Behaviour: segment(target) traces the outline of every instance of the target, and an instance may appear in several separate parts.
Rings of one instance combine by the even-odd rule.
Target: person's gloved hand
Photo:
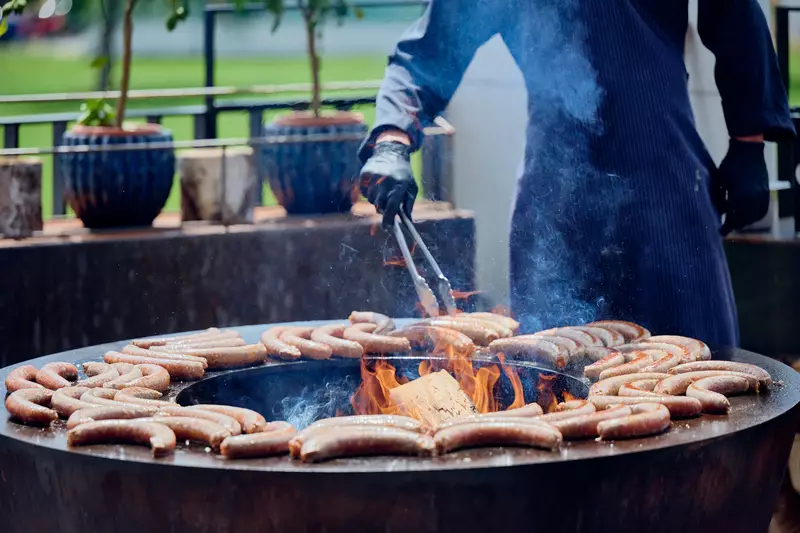
[[[383,213],[383,227],[389,230],[392,226],[395,218],[402,208],[410,220],[413,206],[418,192],[418,188],[411,169],[410,163],[409,146],[398,142],[379,142],[375,146],[372,156],[365,162],[360,174],[360,186],[362,194],[374,205],[379,213]]]
[[[724,236],[734,230],[739,230],[762,219],[768,212],[770,197],[768,173],[764,156],[764,142],[751,142],[731,139],[727,154],[712,177],[711,181],[712,189],[711,193],[713,202],[718,211],[726,216],[720,232]]]

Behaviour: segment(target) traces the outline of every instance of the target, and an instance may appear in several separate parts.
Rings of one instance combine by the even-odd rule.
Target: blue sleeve
[[[444,110],[458,86],[477,49],[499,31],[503,2],[487,2],[483,0],[431,0],[421,18],[405,31],[389,57],[387,67],[376,101],[376,118],[372,131],[359,150],[359,156],[363,162],[370,156],[375,138],[385,129],[395,128],[406,132],[411,139],[413,151],[421,146],[424,127],[429,125],[436,116]]]
[[[766,141],[778,141],[794,137],[795,132],[791,119],[786,91],[782,81],[778,63],[768,25],[761,8],[756,0],[698,0],[698,34],[705,45],[716,57],[715,74],[716,83],[721,96],[724,114],[730,137],[737,137],[764,134]]]

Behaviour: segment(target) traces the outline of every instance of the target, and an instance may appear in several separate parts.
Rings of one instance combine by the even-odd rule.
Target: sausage
[[[111,363],[111,367],[116,369],[119,373],[121,377],[122,376],[133,371],[137,366],[129,363]]]
[[[156,416],[148,420],[162,424],[170,428],[178,439],[200,442],[206,444],[216,450],[226,438],[232,436],[229,430],[214,422],[194,417],[162,416]]]
[[[77,380],[78,375],[78,370],[73,364],[65,362],[52,362],[42,366],[37,373],[35,378],[37,383],[49,389],[54,390],[72,385],[71,381]]]
[[[751,389],[758,392],[759,384],[758,379],[751,375],[740,372],[727,371],[721,370],[710,370],[706,371],[696,371],[673,375],[660,381],[654,389],[657,394],[678,395],[684,394],[691,383],[699,379],[721,375],[729,375],[741,377],[747,380]]]
[[[438,352],[452,349],[455,355],[466,357],[471,356],[475,350],[475,346],[472,340],[462,333],[451,329],[427,325],[415,325],[395,330],[388,334],[392,337],[401,337],[406,339],[410,342],[412,347],[416,348],[433,350]]]
[[[120,377],[119,371],[108,364],[102,363],[107,366],[107,370],[92,376],[87,379],[79,381],[77,385],[89,388],[102,387],[106,384]]]
[[[500,337],[495,330],[473,320],[473,322],[446,317],[447,318],[438,318],[422,320],[417,324],[442,327],[458,331],[471,339],[476,345],[487,346]]]
[[[82,364],[82,368],[87,376],[92,377],[101,374],[110,370],[110,369],[114,367],[110,364],[103,362],[87,362]]]
[[[535,360],[547,363],[556,368],[564,368],[567,364],[569,360],[569,356],[568,352],[559,346],[549,341],[532,336],[524,336],[501,339],[492,342],[489,346],[489,350],[494,353],[503,353],[509,355],[529,357]]]
[[[285,360],[294,360],[299,359],[302,355],[299,349],[279,339],[280,334],[292,328],[285,326],[277,326],[264,331],[261,335],[260,342],[266,346],[268,356],[276,357]]]
[[[244,367],[264,363],[267,353],[267,349],[262,343],[249,345],[220,348],[181,348],[181,354],[187,356],[192,356],[204,359],[207,363],[207,368],[214,369],[227,369]],[[169,347],[154,347],[152,351],[162,354]],[[171,353],[168,355],[175,355]]]
[[[122,353],[135,356],[155,358],[163,360],[173,360],[185,362],[192,362],[202,364],[203,368],[207,368],[207,360],[204,358],[185,354],[160,351],[156,351],[149,349],[144,349],[131,345],[127,345],[122,349]]]
[[[101,385],[106,388],[111,388],[118,389],[123,388],[123,386],[142,377],[143,376],[142,372],[138,367],[131,365],[132,370],[124,374],[118,375],[120,376]],[[162,367],[156,367],[164,372],[168,374]]]
[[[157,391],[140,387],[128,387],[116,392],[113,399],[119,402],[138,405],[142,405],[158,407],[172,405],[175,403],[156,399],[163,395]]]
[[[599,360],[614,352],[613,350],[604,346],[603,341],[597,337],[587,332],[567,327],[561,328],[554,328],[534,333],[533,336],[546,336],[555,335],[569,338],[577,342],[580,346],[575,355],[586,357],[593,361]]]
[[[84,402],[99,406],[116,407],[124,407],[134,405],[144,405],[115,399],[114,399],[118,391],[111,389],[99,388],[90,389],[80,396],[80,400]],[[154,406],[145,406],[150,409],[150,413],[153,414],[159,409]]]
[[[5,380],[5,385],[8,392],[11,393],[19,390],[28,388],[35,389],[45,389],[45,387],[40,384],[35,382],[35,377],[38,372],[37,368],[31,365],[23,365],[9,372]]]
[[[199,404],[188,406],[187,409],[194,409],[219,413],[230,416],[237,420],[240,424],[244,433],[256,433],[264,431],[267,427],[267,423],[265,419],[261,414],[249,409],[225,405],[207,404]]]
[[[569,408],[565,408],[563,403],[558,405],[555,412],[550,413],[536,417],[536,419],[544,422],[551,423],[556,421],[563,420],[593,413],[597,410],[596,409],[593,403],[583,400],[577,400],[573,402],[580,402],[580,404]]]
[[[575,357],[581,354],[584,347],[574,340],[560,335],[539,335],[534,337],[540,339],[554,343],[555,344],[565,350],[570,358]],[[528,337],[528,335],[515,337],[518,339]]]
[[[510,330],[514,335],[518,334],[520,327],[520,323],[512,318],[500,314],[488,312],[474,312],[469,314],[469,316],[481,319],[493,321],[503,325]]]
[[[614,348],[618,351],[625,354],[628,360],[633,357],[632,353],[657,349],[676,356],[680,357],[682,362],[688,357],[692,357],[688,349],[675,345],[663,343],[649,342],[641,342],[639,343],[627,344]]]
[[[315,342],[326,345],[331,348],[332,354],[340,357],[351,358],[359,358],[363,355],[364,351],[362,346],[356,342],[348,340],[342,338],[344,332],[349,326],[349,324],[334,324],[320,327],[313,330],[311,334],[310,339]]]
[[[193,380],[202,378],[204,374],[204,366],[200,363],[189,361],[166,360],[152,357],[135,356],[112,351],[108,351],[104,356],[104,360],[111,363],[124,362],[137,365],[146,364],[152,364],[160,366],[167,370],[171,379],[182,380]]]
[[[154,416],[156,410],[151,407],[131,405],[107,406],[92,405],[91,407],[79,409],[71,414],[67,421],[67,429],[71,429],[81,424],[102,420],[117,420],[141,418],[148,418]]]
[[[709,348],[706,344],[699,340],[686,337],[671,335],[663,335],[650,338],[642,342],[651,343],[658,343],[671,344],[688,350],[689,356],[685,358],[684,362],[708,360],[711,358],[711,352]]]
[[[438,453],[443,454],[461,449],[468,448],[491,446],[518,446],[540,448],[551,450],[557,449],[562,441],[562,436],[559,431],[553,428],[527,420],[513,419],[506,420],[488,420],[456,425],[439,430],[434,436],[434,443]]]
[[[670,412],[664,405],[657,403],[641,403],[630,406],[633,415],[601,421],[597,426],[597,431],[601,439],[608,440],[643,437],[665,432],[670,427]]]
[[[625,362],[625,355],[615,352],[599,360],[584,367],[584,377],[591,379],[598,379],[602,372],[609,369],[623,365]]]
[[[533,416],[520,416],[516,417],[499,415],[498,417],[496,413],[486,413],[482,414],[461,416],[447,420],[440,424],[436,429],[436,433],[442,430],[459,425],[479,423],[490,422],[525,423],[543,426],[552,430],[556,429],[552,425],[545,421]]]
[[[513,336],[513,331],[501,323],[494,321],[475,317],[465,313],[447,317],[448,320],[455,320],[467,324],[471,324],[475,326],[482,327],[493,332],[500,338],[504,338]]]
[[[594,412],[594,408],[588,400],[576,399],[559,403],[555,408],[555,412],[563,412],[567,411],[576,412],[584,409],[588,407],[592,408],[590,412]]]
[[[295,428],[286,422],[270,422],[264,432],[253,434],[228,437],[222,443],[220,449],[222,455],[230,459],[261,457],[283,455],[289,452],[289,442],[296,433]]]
[[[135,367],[139,372],[141,377],[122,384],[116,388],[124,389],[130,387],[140,387],[158,391],[162,393],[169,389],[170,381],[170,374],[166,369],[158,365],[150,364],[142,364]]]
[[[243,346],[247,344],[242,337],[236,332],[230,332],[230,334],[222,334],[212,337],[191,341],[168,343],[162,346],[153,346],[148,349],[154,350],[158,347],[160,351],[166,351],[178,353],[184,353],[183,350],[191,348],[218,348]]]
[[[76,386],[74,387],[64,387],[54,392],[50,402],[50,407],[58,413],[62,417],[67,418],[77,410],[94,407],[95,405],[80,400],[81,395],[90,389],[88,387]]]
[[[588,399],[600,410],[617,405],[636,405],[642,403],[659,403],[666,406],[670,413],[672,418],[688,418],[698,416],[702,413],[702,407],[700,402],[694,398],[679,396],[628,397],[620,396],[593,396]]]
[[[650,354],[643,352],[632,352],[636,355],[628,362],[605,370],[600,373],[599,378],[601,380],[623,375],[641,372],[643,368],[653,365],[653,359]]]
[[[696,371],[711,371],[711,370],[740,372],[754,376],[759,380],[759,384],[766,387],[772,384],[771,377],[767,371],[757,366],[751,364],[726,361],[698,361],[679,365],[670,369],[670,374],[677,374]]]
[[[670,353],[661,349],[653,349],[649,350],[644,350],[644,352],[650,354],[653,358],[654,362],[650,365],[646,366],[640,370],[643,372],[668,372],[669,369],[681,363],[682,359],[681,355],[674,353]]]
[[[81,424],[68,431],[67,440],[69,446],[78,446],[95,444],[118,443],[130,443],[150,446],[154,457],[163,457],[173,452],[176,444],[176,437],[174,432],[168,427],[162,424],[154,422],[142,422],[134,420],[103,420]]]
[[[631,396],[635,397],[646,396],[658,396],[660,395],[652,391],[659,382],[657,379],[645,379],[643,380],[635,381],[621,386],[618,392],[618,396]]]
[[[703,412],[711,414],[725,414],[729,412],[730,408],[730,403],[725,395],[732,395],[746,392],[750,387],[748,380],[738,376],[728,375],[718,375],[699,379],[689,385],[686,391],[686,396],[698,399],[702,405]]]
[[[564,439],[580,439],[598,436],[598,424],[602,421],[620,417],[625,417],[630,415],[632,411],[629,406],[622,405],[593,413],[556,420],[547,421],[560,431]]]
[[[172,416],[197,418],[211,421],[216,423],[223,427],[230,432],[232,436],[240,435],[242,431],[240,423],[234,418],[220,413],[195,409],[188,409],[181,406],[173,405],[171,406],[163,406],[158,409],[157,416]]]
[[[571,329],[584,332],[594,336],[602,341],[605,347],[614,347],[625,344],[625,337],[617,331],[613,329],[603,328],[591,326],[570,326],[569,329]]]
[[[135,339],[131,341],[131,344],[147,349],[152,346],[165,345],[172,342],[183,342],[190,340],[204,339],[210,337],[220,334],[220,330],[214,326],[198,333],[185,334],[169,337],[164,337],[148,339]]]
[[[25,388],[16,390],[7,397],[5,401],[5,406],[12,418],[27,424],[36,425],[48,425],[53,421],[58,419],[58,413],[54,410],[47,407],[50,403],[54,391],[44,388],[40,389],[34,388]]]
[[[302,356],[310,359],[319,360],[329,359],[332,354],[331,346],[310,340],[311,334],[315,328],[309,327],[292,327],[280,334],[280,340],[299,349]]]
[[[651,335],[650,331],[640,325],[630,322],[618,320],[602,320],[587,324],[587,326],[594,327],[599,327],[616,331],[622,334],[626,343],[636,342],[650,337]]]
[[[409,341],[404,338],[385,335],[377,335],[372,332],[377,330],[370,324],[362,323],[353,325],[343,332],[343,337],[348,340],[354,341],[360,344],[366,353],[403,353],[411,351],[411,346]]]
[[[355,415],[353,416],[347,416],[333,417],[319,420],[309,425],[306,430],[312,429],[349,426],[355,425],[360,426],[380,426],[393,427],[410,431],[421,432],[425,430],[422,423],[415,419],[410,417],[399,415]]]
[[[318,462],[336,458],[345,457],[377,455],[405,455],[428,456],[432,455],[435,449],[435,443],[431,437],[419,433],[391,427],[379,426],[345,426],[338,428],[332,428],[315,434],[303,443],[300,453],[300,459],[304,462]]]
[[[670,374],[662,373],[643,373],[635,373],[612,377],[597,382],[590,387],[589,394],[589,400],[592,396],[599,395],[617,395],[619,389],[622,385],[644,379],[664,379],[670,377]]]
[[[521,407],[492,413],[491,414],[497,416],[528,417],[526,416],[539,416],[543,414],[543,408],[538,404],[534,402],[525,405]]]
[[[380,313],[359,311],[353,311],[348,318],[351,324],[366,323],[374,324],[378,327],[373,332],[378,335],[384,335],[395,329],[395,324],[392,318]]]

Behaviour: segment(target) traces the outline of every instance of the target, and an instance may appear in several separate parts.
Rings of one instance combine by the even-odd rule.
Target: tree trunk
[[[318,117],[320,113],[321,101],[320,73],[319,60],[316,48],[316,24],[311,14],[304,13],[306,26],[307,46],[310,63],[312,78],[312,90],[311,109],[315,117]]]
[[[117,127],[121,127],[124,121],[130,80],[132,45],[133,23],[133,12],[136,6],[137,0],[127,0],[123,22],[123,52],[121,69],[120,96],[117,105]]]
[[[112,63],[112,58],[114,54],[113,45],[113,39],[119,18],[121,3],[117,0],[100,0],[102,8],[102,33],[98,45],[96,56],[108,58],[108,59],[99,72],[96,90],[107,91],[111,89],[110,82]]]

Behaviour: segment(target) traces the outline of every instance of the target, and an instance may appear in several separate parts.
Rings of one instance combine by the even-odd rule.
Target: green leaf
[[[284,4],[283,0],[264,0],[266,10],[273,15],[273,22],[271,30],[274,33],[279,27],[282,21],[284,10]]]
[[[101,69],[106,66],[109,61],[109,56],[98,56],[91,62],[90,67],[93,69]]]
[[[0,21],[0,37],[1,37],[7,32],[8,28],[8,19],[3,19],[1,20]]]

